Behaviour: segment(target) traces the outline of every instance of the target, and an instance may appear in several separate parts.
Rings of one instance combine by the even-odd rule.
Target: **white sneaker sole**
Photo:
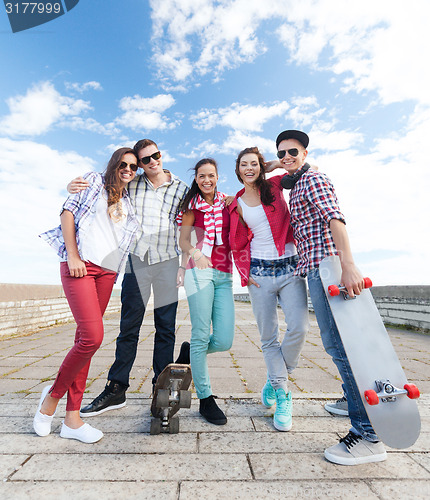
[[[274,424],[273,422],[275,429],[277,429],[279,431],[288,432],[292,427],[292,422],[288,425],[290,426],[284,426],[277,424],[274,420]]]
[[[126,406],[126,402],[116,405],[112,405],[105,408],[101,410],[95,412],[87,413],[80,412],[80,416],[83,417],[89,417],[96,416],[102,414],[107,411],[112,410],[118,409],[122,408]]]
[[[327,460],[333,463],[340,465],[351,466],[384,461],[387,459],[387,453],[364,456],[358,457],[353,457],[351,454],[351,457],[341,457],[332,454],[325,449],[324,455]]]

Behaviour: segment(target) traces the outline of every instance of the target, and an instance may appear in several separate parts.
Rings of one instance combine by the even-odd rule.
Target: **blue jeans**
[[[325,293],[319,274],[319,269],[313,269],[308,272],[308,283],[310,295],[320,330],[323,344],[326,351],[332,358],[338,369],[343,382],[343,389],[347,398],[349,415],[351,422],[353,431],[367,440],[372,441],[379,441],[375,433],[369,420],[365,409],[348,360]]]
[[[176,279],[178,267],[178,258],[151,265],[132,254],[129,258],[129,265],[123,279],[121,295],[121,309],[120,332],[116,342],[115,361],[111,367],[107,379],[129,387],[129,375],[136,357],[140,330],[152,287],[154,298],[154,317],[155,329],[153,359],[153,366],[154,376],[151,382],[155,383],[158,376],[167,365],[173,362],[173,356],[175,340],[175,326],[177,306],[177,294]]]
[[[190,357],[193,380],[198,398],[203,399],[208,397],[212,394],[207,361],[207,354],[224,351],[231,348],[234,335],[234,325],[235,321],[232,282],[232,274],[223,272],[212,268],[202,269],[194,268],[186,271],[184,283],[190,311],[191,325]]]
[[[253,311],[259,329],[263,354],[267,369],[268,377],[274,389],[282,388],[287,392],[288,375],[296,368],[308,329],[308,312],[306,282],[304,278],[293,275],[298,261],[297,255],[283,259],[271,260],[251,259],[250,275],[260,286],[259,288],[254,285],[248,286]],[[287,328],[282,343],[279,341],[278,302],[284,312]]]

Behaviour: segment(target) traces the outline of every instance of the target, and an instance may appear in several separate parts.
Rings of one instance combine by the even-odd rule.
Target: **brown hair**
[[[239,169],[241,158],[246,154],[254,154],[257,156],[260,167],[260,172],[258,177],[255,183],[260,192],[260,196],[262,204],[267,206],[271,206],[275,199],[271,191],[271,187],[265,176],[265,161],[263,156],[257,147],[249,147],[251,148],[246,148],[240,152],[236,160],[235,172],[239,181],[243,184]]]
[[[108,208],[112,205],[117,203],[120,199],[122,194],[121,182],[117,173],[118,169],[122,161],[124,155],[129,153],[136,157],[136,163],[137,161],[137,157],[135,152],[132,148],[124,147],[115,151],[112,155],[107,165],[106,169],[104,173],[104,186],[108,194]]]
[[[145,148],[150,145],[154,145],[158,150],[158,148],[157,144],[153,141],[149,139],[144,139],[140,140],[134,145],[133,150],[134,148],[134,153],[137,157],[138,159],[138,154],[141,149]]]

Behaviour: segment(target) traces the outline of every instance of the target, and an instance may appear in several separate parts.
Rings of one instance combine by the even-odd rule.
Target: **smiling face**
[[[304,163],[307,155],[307,151],[300,142],[294,139],[288,139],[280,142],[278,146],[278,151],[286,151],[285,156],[279,160],[285,169],[291,174],[297,171]],[[298,155],[295,157],[290,155],[287,150],[294,149],[295,147],[298,151]]]
[[[145,173],[150,179],[164,173],[162,159],[161,154],[159,159],[155,159],[150,156],[159,151],[156,145],[151,144],[143,148],[138,151],[139,165],[143,169]],[[149,157],[149,163],[145,164],[140,161],[140,159],[145,157]]]
[[[241,179],[243,183],[249,185],[254,184],[260,175],[261,171],[261,168],[257,154],[251,153],[247,153],[242,156],[240,160],[239,167],[239,174]]]
[[[195,180],[204,198],[213,199],[218,179],[218,175],[216,167],[212,164],[206,163],[199,167],[195,176]]]
[[[121,187],[125,187],[129,182],[135,178],[137,168],[133,171],[130,166],[137,167],[137,160],[135,156],[131,153],[127,153],[122,156],[120,165],[117,170],[117,175],[121,183]],[[125,168],[120,168],[122,164],[126,164]]]

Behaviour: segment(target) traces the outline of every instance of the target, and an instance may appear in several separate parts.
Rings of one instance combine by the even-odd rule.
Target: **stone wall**
[[[73,317],[61,286],[49,285],[0,284],[0,337],[26,333],[65,322],[73,321]],[[106,312],[120,312],[120,290],[114,289],[109,303]]]
[[[26,333],[66,322],[74,320],[61,286],[47,285],[0,284],[0,336],[6,336]],[[430,286],[385,286],[372,288],[372,293],[378,308],[385,323],[391,325],[414,328],[430,333]],[[120,312],[120,289],[114,289],[106,313]],[[235,300],[242,300],[249,301],[248,293],[235,294]]]
[[[376,304],[384,322],[389,325],[414,328],[424,332],[430,332],[430,286],[380,286],[371,289]],[[248,293],[242,293],[240,294],[235,294],[235,300],[245,301],[249,301],[249,297]],[[312,304],[309,298],[309,307],[312,311]]]

